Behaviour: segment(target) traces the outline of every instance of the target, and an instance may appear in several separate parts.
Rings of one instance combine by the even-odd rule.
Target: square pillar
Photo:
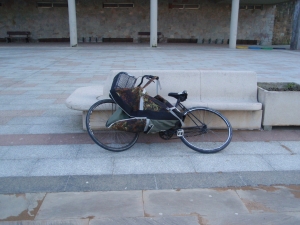
[[[230,35],[229,44],[229,48],[231,48],[235,49],[236,48],[237,32],[238,28],[238,24],[239,6],[239,0],[232,0],[231,18],[230,29]]]
[[[297,0],[295,3],[295,7],[294,12],[292,24],[292,33],[290,47],[291,50],[300,50],[300,0]]]
[[[150,5],[150,47],[157,47],[157,29],[158,11],[158,0],[151,0]]]
[[[77,42],[77,28],[76,15],[76,11],[75,0],[68,0],[68,4],[69,20],[69,24],[70,42],[70,46],[73,47],[77,47],[78,43]]]

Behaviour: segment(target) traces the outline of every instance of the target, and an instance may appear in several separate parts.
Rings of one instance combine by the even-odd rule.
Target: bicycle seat
[[[168,96],[173,97],[180,100],[180,102],[182,102],[186,100],[187,98],[188,93],[186,91],[182,91],[184,92],[176,93],[172,92],[168,94]]]

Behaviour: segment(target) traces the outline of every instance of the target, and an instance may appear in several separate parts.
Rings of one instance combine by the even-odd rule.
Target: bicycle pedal
[[[178,137],[182,137],[184,134],[184,130],[182,129],[178,129],[177,131],[177,135]]]

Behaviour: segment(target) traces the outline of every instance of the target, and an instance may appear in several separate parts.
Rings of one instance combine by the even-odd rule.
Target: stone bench
[[[188,90],[188,99],[183,103],[187,108],[198,106],[209,107],[218,110],[228,118],[234,129],[260,129],[262,117],[262,104],[257,101],[257,78],[255,72],[247,71],[230,71],[198,70],[127,70],[126,72],[136,77],[144,75],[152,75],[159,76],[162,89],[158,93],[172,103],[177,101],[173,98],[168,96],[168,92],[180,92],[184,90]],[[121,70],[114,70],[108,77],[104,85],[92,86],[79,88],[72,93],[66,101],[67,107],[75,110],[79,110],[83,112],[83,126],[85,129],[85,116],[90,106],[99,100],[109,98],[109,92],[113,78]],[[156,95],[156,84],[150,84],[146,89],[148,93],[152,96]]]
[[[7,42],[12,42],[12,37],[15,36],[23,36],[21,37],[25,36],[25,39],[28,44],[29,42],[29,35],[32,34],[28,31],[7,31],[8,36],[7,38]]]
[[[133,42],[133,38],[102,38],[102,42]]]
[[[198,39],[192,38],[167,38],[167,43],[198,43]]]
[[[138,32],[138,41],[139,43],[146,42],[150,42],[150,32]],[[160,42],[160,38],[162,34],[161,32],[157,32],[157,39],[158,43]]]

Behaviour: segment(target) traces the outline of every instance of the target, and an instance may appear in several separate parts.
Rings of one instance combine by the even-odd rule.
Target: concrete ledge
[[[0,194],[34,193],[45,192],[66,192],[99,191],[112,191],[135,190],[152,190],[175,189],[180,188],[184,189],[189,188],[207,188],[228,187],[232,186],[236,187],[266,185],[278,185],[282,184],[286,185],[293,184],[300,184],[300,173],[297,171],[243,171],[241,172],[231,172],[221,173],[217,172],[199,173],[165,174],[141,174],[119,175],[81,175],[68,176],[16,177],[6,177],[0,178]]]

